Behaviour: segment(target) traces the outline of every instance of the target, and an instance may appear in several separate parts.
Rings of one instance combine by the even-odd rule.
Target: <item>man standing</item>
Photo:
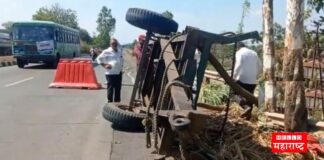
[[[97,62],[106,69],[105,76],[106,74],[107,86],[107,94],[108,102],[120,102],[121,100],[120,91],[121,93],[122,77],[123,61],[122,50],[119,46],[117,39],[113,38],[112,38],[110,43],[110,47],[102,52],[97,58]]]
[[[239,85],[246,90],[252,94],[253,94],[256,87],[258,75],[262,72],[262,64],[256,52],[252,50],[247,48],[243,43],[239,42],[238,44],[237,42],[237,51],[235,57],[234,78]],[[243,118],[246,118],[248,121],[251,117],[251,115],[253,107],[253,102],[247,101],[243,101],[239,104],[245,109],[244,113],[240,116]]]

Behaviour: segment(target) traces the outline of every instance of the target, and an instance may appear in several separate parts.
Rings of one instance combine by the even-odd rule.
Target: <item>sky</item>
[[[142,30],[131,25],[125,20],[125,16],[128,9],[133,7],[146,9],[158,12],[160,13],[168,10],[173,13],[174,19],[179,25],[178,31],[182,31],[187,26],[193,26],[209,32],[216,33],[227,31],[237,31],[238,25],[242,12],[242,4],[243,0],[91,0],[93,1],[87,0],[0,0],[0,24],[9,21],[24,21],[32,19],[32,15],[35,14],[38,9],[44,6],[49,7],[57,2],[63,8],[69,8],[77,12],[79,26],[87,30],[92,35],[96,30],[96,20],[101,9],[104,6],[112,10],[112,16],[116,18],[116,29],[114,35],[122,44],[131,42],[138,37],[139,34],[145,33],[145,30]],[[244,19],[244,32],[252,31],[256,30],[261,31],[262,27],[262,0],[250,0],[251,4],[250,14]],[[282,25],[285,25],[286,13],[286,0],[274,0],[274,21]]]

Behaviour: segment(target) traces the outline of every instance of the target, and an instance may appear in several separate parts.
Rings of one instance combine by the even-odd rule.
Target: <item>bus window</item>
[[[15,26],[13,32],[13,38],[14,40],[18,40],[37,41],[44,41],[51,40],[54,38],[54,34],[53,29],[52,27],[34,26]]]
[[[55,34],[54,39],[56,41],[58,41],[59,37],[58,30],[55,30]]]
[[[63,36],[61,30],[59,33],[59,42],[63,42]]]
[[[66,32],[64,32],[64,43],[68,43],[68,36]]]

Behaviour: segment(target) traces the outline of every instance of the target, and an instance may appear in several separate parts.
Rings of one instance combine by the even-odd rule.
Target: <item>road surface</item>
[[[136,159],[141,160],[146,159],[143,133],[130,133],[113,130],[109,122],[103,119],[101,114],[102,108],[106,101],[106,90],[53,89],[49,89],[48,85],[52,82],[55,70],[49,69],[41,65],[28,66],[26,69],[18,69],[18,66],[4,67],[0,68],[0,159],[7,160],[106,160],[110,159],[115,160],[121,160]],[[134,60],[126,56],[126,72],[123,77],[123,85],[122,93],[123,101],[128,102],[130,96],[135,74]],[[104,83],[104,70],[100,67],[95,67],[95,69],[99,82]]]

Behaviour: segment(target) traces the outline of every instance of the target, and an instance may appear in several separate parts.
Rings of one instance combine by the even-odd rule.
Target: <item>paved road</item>
[[[150,149],[146,149],[145,139],[145,135],[144,133],[132,132],[128,132],[116,130],[114,130],[113,133],[113,141],[111,155],[111,159],[114,160],[152,160],[152,156],[149,154],[151,151]],[[135,60],[133,57],[125,55],[125,59],[128,63],[127,62],[127,66],[130,70],[126,73],[124,77],[129,78],[131,83],[134,83],[136,74],[136,67]],[[122,100],[125,104],[129,103],[132,90],[132,86],[126,85],[124,85],[122,89]],[[125,82],[123,83],[127,83],[127,81]]]
[[[40,65],[30,66],[25,69],[19,69],[15,66],[0,68],[0,159],[7,160],[79,160],[138,159],[145,159],[145,154],[139,149],[144,147],[143,133],[129,133],[112,130],[110,123],[103,119],[101,115],[102,108],[106,100],[105,95],[107,90],[87,90],[65,89],[49,89],[48,86],[52,81],[55,70],[47,69]],[[122,91],[123,101],[128,102],[131,92],[133,78],[124,75],[123,80],[124,86]],[[100,82],[104,83],[103,71],[100,67],[96,67],[97,78]],[[126,62],[126,67],[130,69],[134,69],[132,62]],[[125,73],[134,77],[134,71]],[[137,147],[130,147],[133,145]]]

